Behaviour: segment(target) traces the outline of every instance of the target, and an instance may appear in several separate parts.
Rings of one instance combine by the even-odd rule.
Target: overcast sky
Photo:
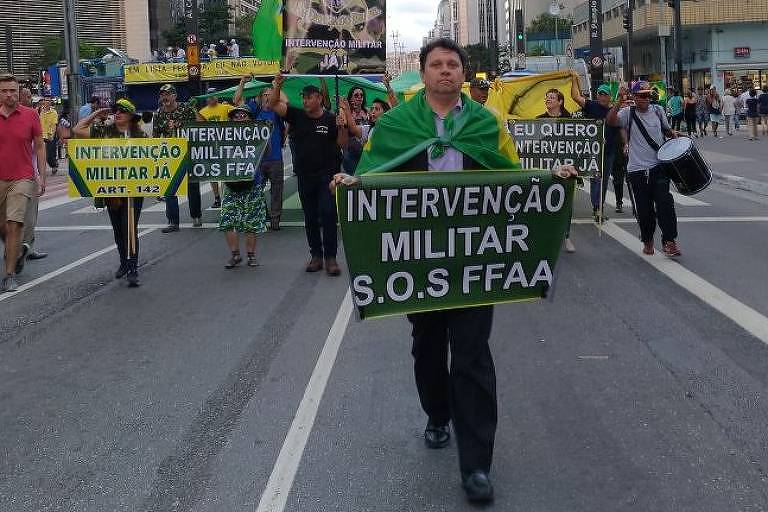
[[[399,41],[404,42],[407,49],[419,49],[422,44],[422,39],[433,26],[437,13],[437,6],[440,0],[386,0],[388,44],[393,44],[392,35],[396,30],[400,36]]]

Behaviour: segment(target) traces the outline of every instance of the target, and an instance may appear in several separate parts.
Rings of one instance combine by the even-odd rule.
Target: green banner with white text
[[[212,181],[246,181],[253,180],[270,139],[271,131],[271,121],[239,122],[209,122],[186,123],[178,132],[178,136],[188,140],[189,150],[189,178],[191,182]]]
[[[569,220],[575,183],[554,177],[549,171],[467,171],[461,172],[399,172],[360,176],[357,184],[340,186],[337,191],[338,212],[354,302],[361,318],[365,318],[511,302],[534,300],[543,297],[552,286],[555,266]]]

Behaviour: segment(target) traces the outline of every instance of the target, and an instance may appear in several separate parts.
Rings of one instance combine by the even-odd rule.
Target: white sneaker
[[[574,253],[576,250],[575,246],[571,240],[569,239],[571,238],[566,238],[565,241],[565,248],[566,252],[570,253]]]

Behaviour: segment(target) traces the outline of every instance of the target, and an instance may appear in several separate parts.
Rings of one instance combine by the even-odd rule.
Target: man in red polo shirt
[[[9,292],[16,291],[18,287],[15,277],[15,268],[18,257],[26,210],[31,198],[35,195],[41,196],[44,192],[46,177],[44,171],[36,177],[32,161],[32,144],[35,144],[38,169],[45,169],[46,160],[40,120],[36,110],[19,104],[19,84],[17,79],[10,75],[0,75],[0,235],[5,245],[5,274],[0,287],[0,292]]]

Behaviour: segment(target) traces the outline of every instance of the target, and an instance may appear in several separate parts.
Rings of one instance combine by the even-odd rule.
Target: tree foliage
[[[536,46],[535,46],[530,50],[529,55],[533,57],[544,56],[550,55],[545,46],[543,45],[538,45]]]
[[[199,32],[198,37],[201,43],[211,43],[216,42],[221,39],[230,40],[230,24],[233,20],[231,9],[226,0],[212,0],[201,7],[199,15]],[[187,30],[185,22],[182,20],[173,25],[170,29],[163,31],[162,35],[167,46],[182,47],[186,46],[186,42]],[[248,41],[250,41],[250,27],[248,30]],[[241,20],[236,20],[236,23]]]
[[[66,59],[64,48],[64,37],[62,33],[57,35],[47,35],[42,37],[40,41],[41,50],[34,62],[35,72]],[[102,45],[97,45],[84,41],[79,41],[79,55],[81,59],[93,59],[101,57],[108,53],[107,47]]]
[[[475,76],[475,73],[488,71],[491,67],[491,53],[488,47],[481,44],[472,44],[464,47],[469,59],[468,69],[465,70],[466,76],[468,80]]]
[[[540,15],[536,18],[532,20],[529,26],[526,30],[526,34],[536,34],[540,33],[555,34],[556,27],[561,38],[568,36],[571,32],[571,27],[573,23],[573,19],[571,16],[565,17],[557,16],[557,17],[545,12]]]
[[[240,55],[251,55],[253,43],[252,40],[252,31],[253,23],[256,13],[246,14],[240,16],[235,19],[235,34],[234,36],[237,40],[240,47]]]

